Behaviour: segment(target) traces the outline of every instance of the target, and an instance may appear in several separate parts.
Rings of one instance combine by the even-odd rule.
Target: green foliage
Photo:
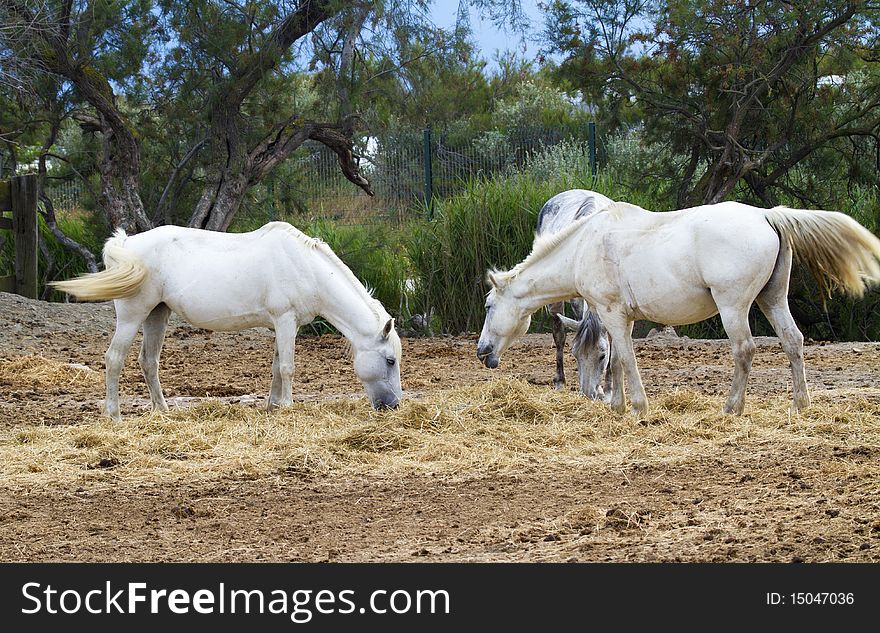
[[[651,141],[647,138],[643,127],[639,126],[613,134],[606,140],[605,151],[606,161],[602,168],[607,177],[613,181],[621,192],[621,199],[629,201],[636,197],[650,200],[650,205],[644,207],[654,211],[676,209],[676,181],[668,176],[683,159],[672,152],[666,144]]]
[[[586,120],[582,112],[578,111],[561,90],[536,76],[525,80],[516,86],[513,94],[498,101],[493,114],[493,121],[498,128],[503,129],[519,128],[539,125],[543,126],[568,125],[574,120]]]
[[[424,312],[432,312],[439,330],[451,333],[479,331],[484,317],[484,298],[489,289],[485,281],[486,270],[492,267],[507,269],[519,262],[530,252],[538,213],[548,199],[565,190],[576,188],[592,189],[615,199],[617,195],[611,182],[603,177],[593,183],[587,162],[569,160],[575,145],[567,145],[534,156],[529,166],[505,176],[489,179],[472,178],[459,194],[437,203],[433,222],[414,225],[407,247],[417,281],[415,303]],[[546,328],[546,317],[539,312],[533,319],[535,329]]]
[[[68,279],[87,272],[84,260],[77,254],[69,250],[58,242],[41,217],[39,221],[41,237],[51,255],[52,265],[51,277],[47,277],[48,263],[41,252],[39,260],[39,277],[43,286],[50,281]],[[100,266],[101,251],[105,240],[108,236],[106,227],[102,222],[82,217],[65,217],[57,219],[58,228],[66,235],[94,253]],[[63,293],[53,290],[45,297],[49,300],[62,301],[65,297]],[[43,293],[44,288],[39,292]]]
[[[320,238],[328,244],[337,255],[372,292],[373,296],[381,302],[389,313],[400,321],[408,319],[404,298],[404,288],[410,267],[402,241],[405,233],[388,225],[376,224],[365,226],[343,224],[322,220],[301,229],[307,234]]]
[[[662,147],[670,159],[654,163],[670,183],[663,206],[681,207],[733,198],[772,205],[794,192],[802,203],[824,204],[816,195],[830,173],[846,173],[847,186],[878,183],[876,168],[865,168],[874,162],[876,148],[871,140],[880,122],[880,73],[875,52],[880,30],[877,11],[867,3],[842,0],[818,0],[795,5],[760,1],[744,7],[719,0],[557,0],[549,5],[549,14],[558,26],[552,40],[552,49],[566,56],[556,74],[571,86],[582,90],[600,109],[602,128],[608,132],[640,125],[647,147]],[[794,188],[788,174],[799,166],[816,174],[816,181],[804,180],[805,189]]]

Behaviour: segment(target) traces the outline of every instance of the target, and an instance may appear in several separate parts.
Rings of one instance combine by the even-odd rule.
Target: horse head
[[[401,342],[394,328],[394,318],[389,318],[380,332],[366,344],[355,350],[354,363],[354,371],[364,386],[371,403],[375,409],[395,408],[399,405],[402,395],[400,376]]]
[[[560,314],[554,315],[566,329],[575,332],[571,350],[577,364],[579,384],[581,392],[591,399],[602,399],[604,395],[601,384],[610,361],[610,344],[607,332],[599,319],[591,311],[587,310],[580,321],[568,318]]]
[[[487,368],[495,368],[499,365],[501,356],[511,343],[527,332],[531,321],[530,312],[521,306],[520,298],[511,292],[505,275],[491,270],[487,275],[487,281],[492,287],[487,296],[485,307],[486,315],[477,348],[477,356]]]

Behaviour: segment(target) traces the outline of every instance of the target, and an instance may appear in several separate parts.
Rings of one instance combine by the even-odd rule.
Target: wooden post
[[[30,174],[11,178],[11,201],[13,220],[13,231],[15,239],[15,263],[16,293],[32,299],[38,298],[38,240],[37,215],[38,177],[34,174]]]
[[[0,229],[11,231],[13,227],[11,218],[4,217],[2,213],[11,211],[11,189],[9,181],[0,180]],[[0,292],[15,293],[15,275],[8,275],[0,276]],[[14,240],[12,243],[14,248]]]

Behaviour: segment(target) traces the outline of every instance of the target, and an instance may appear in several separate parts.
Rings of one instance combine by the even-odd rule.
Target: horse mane
[[[521,262],[507,272],[492,268],[487,276],[490,285],[503,284],[515,280],[522,271],[546,256],[573,234],[582,228],[584,224],[595,218],[606,215],[617,221],[632,213],[651,213],[638,206],[623,202],[615,202],[594,212],[576,219],[559,231],[549,234],[536,234],[530,254]]]
[[[581,228],[586,221],[595,216],[595,213],[577,219],[559,231],[553,233],[536,235],[533,242],[532,251],[524,260],[508,271],[501,271],[492,267],[490,274],[497,282],[502,283],[514,280],[524,269],[546,256],[568,237]]]
[[[335,264],[357,293],[371,309],[377,320],[380,330],[388,319],[392,318],[387,312],[381,302],[373,296],[373,289],[357,278],[351,270],[338,256],[326,242],[319,238],[312,237],[307,235],[289,223],[281,222],[274,222],[269,224],[277,225],[308,248],[315,250],[325,256],[331,263]],[[391,340],[399,363],[402,363],[402,344],[398,336],[392,327],[392,333],[396,336]],[[355,351],[350,341],[346,337],[343,354],[346,359],[353,359]]]
[[[357,278],[351,270],[330,247],[326,242],[319,238],[309,236],[287,222],[271,222],[264,227],[274,228],[278,227],[294,237],[306,247],[318,251],[339,268],[343,275],[349,282],[358,294],[371,309],[379,323],[380,328],[390,316],[379,301],[373,295],[373,290]]]
[[[590,310],[586,310],[586,313],[579,323],[578,328],[572,343],[572,352],[577,353],[586,346],[592,346],[598,341],[603,331],[603,327],[599,319]]]

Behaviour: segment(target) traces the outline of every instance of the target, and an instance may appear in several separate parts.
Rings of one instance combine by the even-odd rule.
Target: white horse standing
[[[324,242],[307,236],[286,222],[272,222],[250,233],[230,234],[167,225],[130,237],[120,230],[106,242],[103,250],[105,271],[55,283],[58,288],[83,300],[114,300],[117,327],[106,355],[106,415],[120,420],[118,385],[124,359],[142,323],[143,341],[139,359],[155,410],[168,410],[158,378],[159,357],[170,312],[174,311],[194,326],[210,330],[234,331],[254,327],[269,327],[276,332],[269,409],[291,404],[295,338],[298,328],[320,314],[336,327],[350,342],[354,356],[354,369],[375,408],[397,407],[402,395],[400,383],[401,344],[392,319],[381,305]]]
[[[564,302],[556,302],[548,307],[553,317],[553,338],[556,349],[556,372],[553,383],[557,389],[561,389],[565,383],[563,354],[567,330],[576,332],[572,344],[572,353],[577,363],[580,391],[592,399],[610,395],[611,387],[611,373],[607,371],[610,359],[610,343],[605,328],[582,299],[573,299],[571,303],[576,319],[564,317]],[[536,238],[559,232],[573,222],[612,204],[612,200],[597,192],[583,189],[572,189],[560,193],[550,198],[541,208],[536,222]],[[604,395],[601,385],[603,375],[605,379]]]
[[[749,306],[755,301],[773,327],[790,362],[793,380],[793,410],[801,410],[810,404],[804,369],[803,337],[790,313],[787,297],[793,253],[808,265],[824,292],[835,286],[860,297],[868,285],[880,282],[880,240],[851,218],[839,212],[757,208],[734,201],[665,213],[653,213],[626,203],[617,203],[571,224],[567,229],[535,242],[531,255],[508,272],[490,271],[487,277],[493,288],[487,296],[485,320],[476,353],[487,367],[496,367],[509,344],[527,331],[531,314],[543,305],[582,295],[599,313],[612,338],[613,410],[625,411],[624,373],[631,392],[630,400],[636,415],[645,415],[648,408],[633,349],[631,334],[634,320],[645,319],[672,325],[690,324],[719,314],[732,345],[735,366],[731,389],[723,412],[742,414],[747,379],[755,349],[748,321]]]

